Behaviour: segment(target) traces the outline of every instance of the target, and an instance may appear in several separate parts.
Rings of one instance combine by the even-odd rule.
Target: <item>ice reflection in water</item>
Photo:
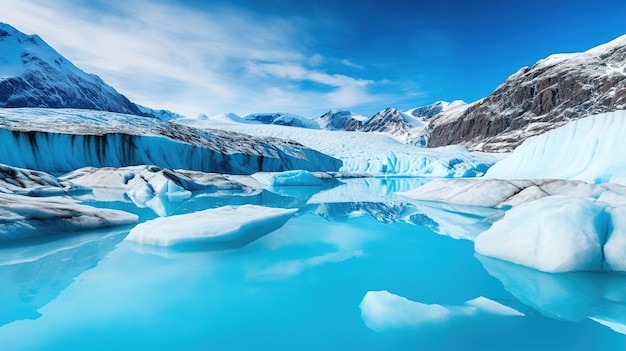
[[[462,349],[510,350],[547,349],[619,349],[626,346],[626,337],[612,330],[620,330],[624,292],[621,277],[581,283],[575,278],[549,279],[498,267],[476,260],[471,242],[434,234],[432,229],[457,219],[476,220],[480,214],[457,217],[437,215],[463,212],[449,209],[426,210],[393,195],[394,190],[406,191],[424,180],[408,179],[358,179],[318,192],[268,189],[254,194],[202,194],[165,206],[169,215],[241,203],[296,208],[300,211],[281,228],[241,248],[221,251],[185,252],[119,243],[123,236],[97,234],[100,244],[62,255],[49,255],[44,269],[21,269],[30,263],[12,262],[0,267],[11,272],[3,276],[3,300],[16,301],[24,297],[20,292],[28,289],[32,304],[25,304],[27,312],[10,312],[0,328],[1,345],[8,350],[129,349],[395,349],[457,350]],[[441,306],[454,314],[435,323],[414,323],[405,328],[368,327],[359,307],[367,293],[383,291],[425,306]],[[501,310],[504,305],[527,315],[514,317],[480,310]],[[531,280],[545,287],[549,293],[531,293],[538,288]],[[157,215],[140,210],[143,220]],[[107,206],[116,207],[122,202],[108,202]],[[50,278],[61,283],[47,283]]]

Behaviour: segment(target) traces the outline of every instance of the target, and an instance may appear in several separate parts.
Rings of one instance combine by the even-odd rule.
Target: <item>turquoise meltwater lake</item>
[[[454,225],[470,227],[471,218],[451,224],[453,209],[442,208],[438,217],[393,194],[419,186],[424,179],[400,178],[396,179],[354,179],[330,189],[306,188],[276,188],[252,194],[226,193],[204,193],[175,203],[164,199],[159,206],[160,214],[174,215],[234,204],[250,204],[300,209],[283,227],[251,242],[210,250],[174,250],[141,245],[124,240],[131,227],[66,236],[51,240],[4,244],[0,249],[0,350],[589,350],[626,350],[626,276],[588,273],[548,274],[475,255],[472,242],[437,233]],[[128,210],[139,214],[142,221],[157,217],[150,208],[136,208],[130,203],[101,202],[91,205]]]

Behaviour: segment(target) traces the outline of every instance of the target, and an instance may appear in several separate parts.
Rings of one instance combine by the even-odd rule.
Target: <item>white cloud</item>
[[[192,116],[202,113],[213,114],[230,111],[242,114],[258,111],[286,110],[311,116],[321,110],[333,107],[347,108],[356,105],[371,103],[386,98],[369,92],[368,87],[374,85],[374,81],[325,72],[319,66],[327,60],[321,53],[309,54],[301,39],[306,36],[306,23],[292,18],[288,20],[275,16],[259,16],[240,9],[217,8],[210,12],[144,0],[105,3],[62,0],[52,2],[45,0],[4,0],[0,19],[29,34],[36,33],[81,69],[98,75],[135,102],[155,108],[165,108]],[[300,90],[296,82],[308,81],[328,86],[331,91]],[[312,71],[307,66],[318,67]]]

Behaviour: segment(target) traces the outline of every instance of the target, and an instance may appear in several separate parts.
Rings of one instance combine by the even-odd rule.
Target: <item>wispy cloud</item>
[[[332,72],[332,67],[323,68],[326,57],[307,47],[305,38],[309,37],[306,20],[258,14],[243,9],[220,7],[208,12],[169,3],[157,3],[144,0],[117,2],[96,2],[61,0],[53,2],[41,0],[4,0],[0,19],[27,33],[37,33],[52,46],[85,71],[97,74],[132,100],[151,107],[171,109],[192,116],[202,113],[213,114],[230,111],[242,114],[258,111],[286,110],[311,116],[323,109],[334,107],[346,108],[380,101],[389,97],[372,93],[370,88],[378,83],[374,81]],[[303,88],[302,82],[320,84],[322,89]]]

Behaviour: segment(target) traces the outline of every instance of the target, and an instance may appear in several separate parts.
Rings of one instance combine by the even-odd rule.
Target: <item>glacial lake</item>
[[[588,273],[548,274],[475,255],[472,241],[455,239],[436,232],[455,223],[438,223],[452,210],[445,208],[434,218],[393,193],[418,187],[425,179],[398,178],[394,179],[354,179],[331,189],[305,188],[278,188],[246,196],[235,192],[203,193],[186,200],[162,201],[157,210],[163,214],[174,215],[227,205],[251,204],[301,209],[283,227],[248,243],[236,243],[232,247],[181,251],[140,245],[123,240],[131,228],[120,228],[15,244],[3,244],[0,250],[0,350],[435,350],[626,350],[626,276]],[[98,202],[91,205],[122,209],[139,214],[142,221],[157,217],[154,210],[120,202]]]

